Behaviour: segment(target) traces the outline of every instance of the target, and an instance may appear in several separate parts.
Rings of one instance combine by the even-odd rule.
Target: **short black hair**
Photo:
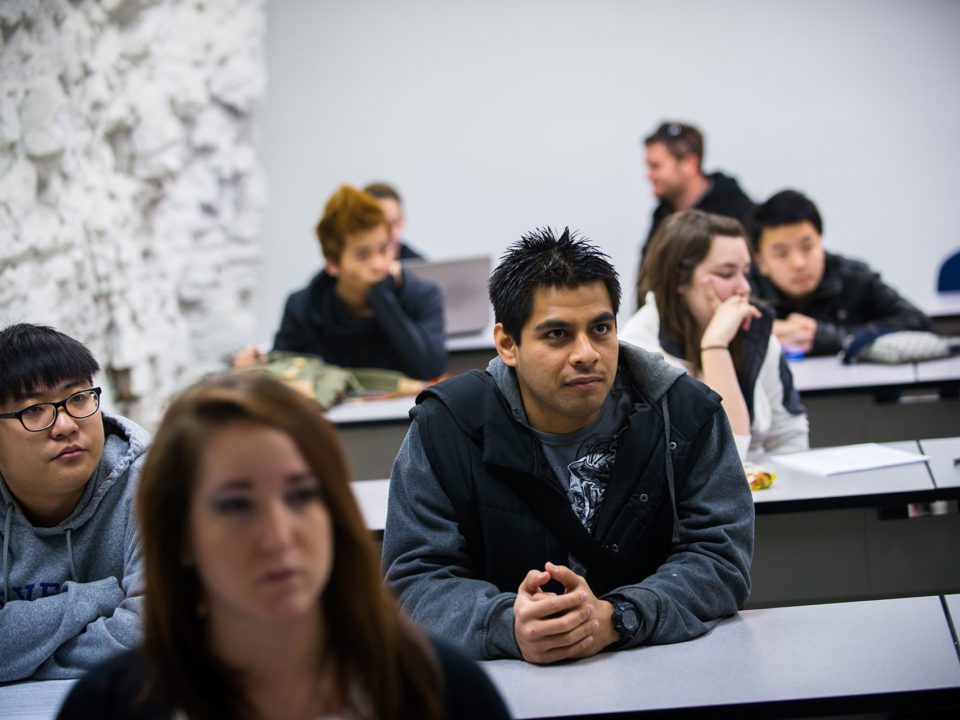
[[[754,251],[759,252],[760,240],[763,229],[804,222],[810,222],[820,236],[823,228],[821,216],[814,202],[800,192],[792,189],[779,191],[756,209],[751,226]]]
[[[43,388],[55,386],[65,381],[75,380],[91,382],[100,369],[99,365],[88,348],[78,341],[48,326],[21,323],[11,325],[0,331],[0,403],[28,396]]]
[[[540,286],[574,288],[596,281],[602,281],[606,286],[615,316],[619,309],[621,290],[618,276],[607,255],[584,238],[566,228],[558,239],[551,228],[538,228],[526,234],[506,250],[492,274],[489,283],[489,296],[494,309],[495,321],[502,324],[506,332],[519,344],[522,327],[531,316],[534,291]]]

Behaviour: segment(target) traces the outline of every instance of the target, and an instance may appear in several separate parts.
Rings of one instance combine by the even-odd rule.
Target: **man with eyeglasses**
[[[101,389],[92,385],[100,366],[87,348],[79,342],[49,327],[18,323],[0,331],[0,682],[78,677],[94,664],[139,642],[142,593],[141,546],[132,505],[148,439],[146,431],[125,418],[100,410]]]
[[[704,140],[701,132],[691,125],[675,122],[664,122],[644,140],[647,175],[659,204],[654,211],[650,229],[642,249],[641,260],[645,257],[648,244],[664,219],[676,211],[693,208],[736,219],[749,229],[755,205],[741,188],[735,178],[720,172],[705,174],[702,167],[704,152]]]

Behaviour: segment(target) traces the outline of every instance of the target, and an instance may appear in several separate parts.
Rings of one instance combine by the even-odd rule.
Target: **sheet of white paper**
[[[0,719],[35,720],[52,720],[56,715],[64,699],[77,680],[52,680],[50,681],[30,681],[0,686]]]
[[[927,456],[900,450],[874,443],[867,443],[833,448],[826,448],[796,453],[771,456],[771,459],[781,465],[817,475],[833,475],[871,469],[922,462],[926,460]]]

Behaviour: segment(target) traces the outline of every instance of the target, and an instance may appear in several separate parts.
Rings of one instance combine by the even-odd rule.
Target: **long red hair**
[[[254,373],[215,376],[191,386],[172,402],[151,445],[141,479],[136,507],[142,532],[146,583],[143,649],[150,679],[141,699],[165,698],[192,718],[249,717],[241,673],[219,661],[208,645],[204,619],[196,612],[204,592],[195,568],[182,560],[189,555],[187,520],[203,452],[209,438],[228,422],[244,418],[282,431],[292,439],[323,488],[323,500],[332,518],[335,556],[331,576],[320,600],[327,623],[324,656],[332,659],[339,685],[351,716],[377,718],[442,717],[442,677],[432,651],[422,634],[403,618],[381,583],[377,553],[349,485],[347,464],[339,440],[318,405],[266,375]]]

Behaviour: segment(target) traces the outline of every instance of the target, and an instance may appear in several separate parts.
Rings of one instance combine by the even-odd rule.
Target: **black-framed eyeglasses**
[[[41,432],[50,428],[55,424],[59,408],[63,408],[68,415],[75,419],[84,419],[96,413],[100,406],[100,398],[102,390],[99,386],[74,393],[65,399],[58,402],[35,404],[12,413],[0,413],[0,419],[17,419],[28,432]]]

